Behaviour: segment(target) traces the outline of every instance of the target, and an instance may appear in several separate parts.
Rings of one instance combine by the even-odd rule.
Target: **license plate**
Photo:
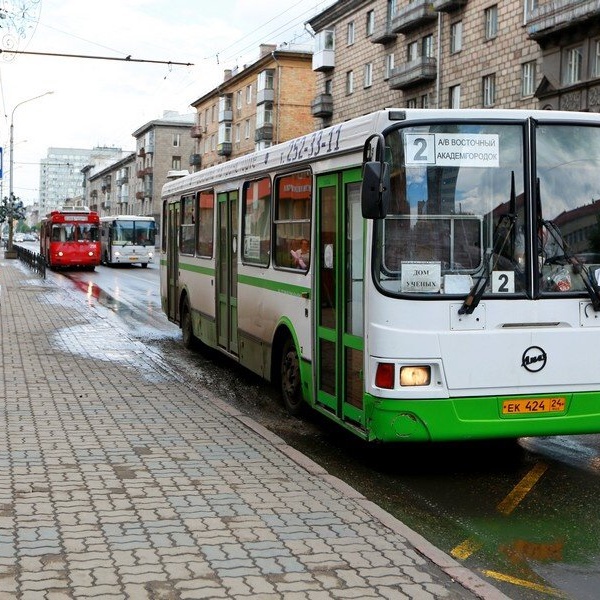
[[[138,257],[136,256],[130,256],[129,259],[131,261],[137,261],[138,259]]]
[[[564,412],[566,407],[566,399],[563,397],[551,397],[547,398],[508,400],[503,401],[502,408],[502,414],[508,414],[512,415],[544,413],[560,412]]]

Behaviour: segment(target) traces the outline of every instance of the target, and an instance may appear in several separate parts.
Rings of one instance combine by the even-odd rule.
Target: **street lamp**
[[[15,105],[11,113],[10,128],[9,153],[10,157],[9,168],[9,205],[13,205],[15,201],[13,190],[13,170],[14,158],[13,154],[14,150],[14,114],[17,108],[24,104],[54,93],[53,91],[47,91],[47,92],[25,100]],[[7,249],[9,253],[13,250],[12,246],[13,238],[12,215],[9,215],[8,222],[9,227]]]

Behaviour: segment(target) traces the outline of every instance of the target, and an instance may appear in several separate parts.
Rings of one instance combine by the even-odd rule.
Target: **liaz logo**
[[[540,371],[545,367],[547,359],[546,352],[541,347],[535,346],[531,346],[525,350],[522,356],[522,362],[521,366],[530,372],[536,372]]]

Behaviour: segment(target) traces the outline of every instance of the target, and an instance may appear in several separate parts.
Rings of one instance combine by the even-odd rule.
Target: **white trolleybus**
[[[600,115],[566,112],[501,110],[419,110],[385,109],[172,181],[163,188],[161,255],[161,292],[163,308],[170,320],[181,325],[186,346],[197,339],[280,386],[286,407],[293,413],[308,405],[367,440],[396,441],[455,440],[599,432],[600,424]]]
[[[100,220],[101,262],[106,265],[129,264],[138,264],[145,268],[153,261],[155,253],[156,223],[154,218],[150,216],[119,215],[103,217]]]

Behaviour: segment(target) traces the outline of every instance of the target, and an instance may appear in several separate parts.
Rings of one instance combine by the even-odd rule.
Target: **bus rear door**
[[[360,202],[360,168],[317,177],[318,209],[317,213],[315,290],[316,294],[316,333],[316,403],[318,408],[333,414],[339,419],[360,428],[364,428],[363,395],[363,225]]]
[[[167,272],[167,314],[169,319],[175,322],[179,322],[179,308],[178,304],[179,292],[178,254],[179,250],[178,243],[179,238],[180,206],[180,202],[178,201],[168,205],[167,220],[167,262],[166,266]]]
[[[218,234],[217,255],[217,335],[218,345],[225,350],[233,354],[238,354],[237,297],[238,217],[238,191],[232,191],[218,194],[217,198],[218,206],[218,223],[217,230]]]

